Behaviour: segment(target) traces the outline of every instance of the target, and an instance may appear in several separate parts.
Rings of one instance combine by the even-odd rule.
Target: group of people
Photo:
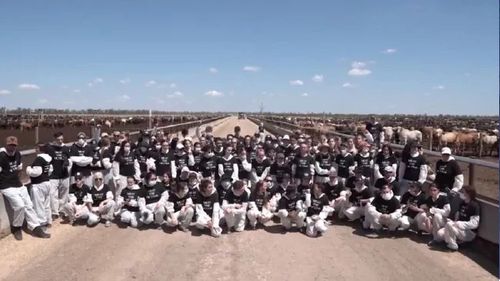
[[[173,137],[160,131],[141,134],[137,141],[130,140],[128,134],[116,131],[111,136],[104,132],[98,142],[87,142],[85,133],[78,133],[76,142],[69,146],[64,144],[63,133],[56,133],[51,144],[37,143],[37,157],[25,170],[31,181],[30,193],[20,180],[20,172],[23,168],[16,137],[8,137],[4,148],[0,148],[0,191],[9,202],[13,210],[12,231],[16,239],[22,239],[21,227],[25,219],[34,236],[45,238],[51,237],[47,229],[59,215],[71,225],[81,220],[90,225],[102,223],[107,227],[115,220],[132,227],[151,225],[177,228],[182,231],[188,231],[191,225],[208,230],[213,237],[221,236],[223,226],[229,232],[264,227],[271,220],[278,218],[285,232],[295,227],[309,236],[314,237],[326,232],[333,218],[359,222],[368,235],[377,235],[386,230],[391,232],[411,230],[432,234],[432,245],[444,241],[449,249],[457,250],[459,243],[475,239],[481,213],[473,186],[463,186],[463,175],[449,148],[442,148],[442,158],[437,162],[434,170],[429,166],[418,143],[409,143],[399,156],[393,153],[391,147],[375,134],[367,132],[346,140],[339,137],[311,136],[296,132],[291,135],[273,136],[264,134],[262,127],[256,134],[241,136],[238,125],[233,133],[223,138],[213,136],[210,129],[199,135],[194,142],[184,130],[181,137]]]

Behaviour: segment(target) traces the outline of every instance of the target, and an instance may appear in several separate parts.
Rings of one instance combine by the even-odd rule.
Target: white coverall
[[[31,193],[30,191],[34,209],[37,215],[39,223],[43,225],[51,224],[52,222],[51,195],[51,191],[52,187],[49,179],[48,180],[37,184],[32,184]],[[43,172],[43,166],[27,166],[26,170],[26,174],[31,177],[35,178],[40,176]],[[52,157],[44,153],[42,153],[37,156],[43,158],[46,162],[50,163],[52,161]],[[53,168],[50,164],[49,177],[52,172]]]

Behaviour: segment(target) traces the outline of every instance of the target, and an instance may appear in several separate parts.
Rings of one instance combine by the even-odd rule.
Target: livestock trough
[[[457,156],[456,159],[460,164],[468,166],[468,172],[464,171],[465,180],[470,185],[476,186],[478,193],[478,199],[481,205],[481,221],[478,233],[479,237],[498,246],[499,221],[498,216],[499,209],[498,198],[498,176],[499,164],[497,163],[464,157]],[[315,128],[298,126],[287,122],[278,121],[258,116],[249,116],[248,118],[257,124],[262,123],[267,131],[276,134],[292,134],[297,130],[310,135],[330,135],[345,138],[353,137],[353,135],[345,134],[334,131],[322,130]],[[490,171],[489,177],[495,177],[497,182],[495,186],[496,196],[491,196],[487,197],[481,194],[481,185],[477,186],[479,169]],[[424,149],[424,153],[425,157],[441,157],[440,153]],[[403,145],[391,143],[391,147],[395,150],[403,150]]]

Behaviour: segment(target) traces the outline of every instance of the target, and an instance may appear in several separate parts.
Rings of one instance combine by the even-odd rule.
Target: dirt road
[[[23,242],[17,242],[11,236],[0,240],[0,280],[160,280],[396,280],[496,280],[497,265],[470,251],[453,253],[430,250],[422,239],[414,235],[403,235],[397,238],[388,237],[372,239],[361,236],[358,228],[352,225],[335,222],[324,236],[317,238],[309,238],[298,232],[282,234],[279,224],[272,223],[265,229],[223,235],[217,239],[196,230],[188,233],[163,231],[159,228],[142,230],[129,228],[123,229],[114,224],[109,228],[99,225],[93,228],[55,224],[51,230],[52,238],[48,240],[35,239],[25,234]],[[253,134],[257,128],[252,122],[231,117],[214,129],[214,134],[225,136],[237,123],[241,126],[243,134]]]

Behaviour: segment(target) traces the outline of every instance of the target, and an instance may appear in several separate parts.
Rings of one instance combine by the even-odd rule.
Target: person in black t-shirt
[[[441,193],[435,183],[431,183],[429,187],[430,195],[422,206],[421,208],[425,211],[418,214],[415,218],[419,229],[429,233],[432,233],[434,238],[437,238],[437,231],[442,228],[445,224],[450,213],[450,206],[448,198],[446,195]]]
[[[203,179],[200,184],[200,191],[197,196],[195,201],[196,215],[196,227],[200,229],[210,229],[212,237],[219,237],[222,231],[221,227],[219,225],[220,215],[220,211],[219,196],[213,185],[212,181],[208,179]]]
[[[387,185],[389,185],[397,198],[400,199],[401,193],[400,194],[399,182],[396,181],[396,177],[393,175],[395,174],[392,166],[386,166],[384,169],[384,177],[377,179],[374,184],[375,192],[378,193],[382,187],[382,186]]]
[[[141,218],[145,212],[145,193],[144,189],[137,185],[135,180],[133,176],[129,176],[126,180],[127,180],[127,185],[121,192],[117,200],[117,204],[120,209],[120,221],[126,224],[128,224],[132,227],[136,228],[142,224]]]
[[[269,202],[271,198],[270,192],[268,191],[263,181],[257,182],[254,190],[251,194],[249,200],[247,215],[249,222],[250,228],[255,229],[258,223],[264,224],[272,219],[274,215],[270,210],[270,206]]]
[[[418,181],[423,184],[427,178],[427,167],[425,158],[419,153],[419,149],[420,145],[416,143],[410,143],[410,154],[402,158],[399,169],[400,193],[403,194],[407,192],[409,182]]]
[[[474,187],[470,186],[464,186],[462,190],[459,194],[461,201],[458,211],[453,219],[446,222],[445,226],[437,231],[437,241],[445,241],[449,249],[454,250],[458,250],[458,241],[463,242],[471,241],[476,237],[480,219],[480,207],[479,203],[476,199],[476,191]]]
[[[174,189],[170,191],[166,209],[167,209],[167,225],[174,227],[178,226],[181,231],[187,232],[190,224],[194,215],[194,205],[193,200],[190,194],[191,193],[188,187],[177,184]],[[196,191],[198,190],[196,187]]]
[[[443,192],[446,192],[449,196],[451,192],[458,193],[463,185],[464,179],[463,174],[457,162],[451,154],[451,149],[447,147],[443,147],[441,151],[442,158],[436,162],[435,173],[435,177],[434,181],[442,193]]]
[[[340,181],[345,184],[347,179],[348,178],[354,175],[354,170],[355,166],[354,159],[351,153],[347,152],[347,148],[345,144],[341,144],[340,147],[340,154],[337,155],[335,159],[336,169],[337,169],[338,175]]]
[[[365,211],[367,203],[368,203],[373,199],[373,195],[371,191],[365,184],[363,177],[359,174],[355,179],[354,184],[354,188],[351,188],[349,197],[348,198],[348,203],[342,207],[344,215],[351,221],[357,220],[365,215]]]
[[[315,164],[315,160],[309,153],[309,149],[310,149],[308,144],[304,142],[300,144],[300,150],[299,154],[295,156],[291,163],[291,167],[292,175],[294,178],[294,182],[296,185],[301,184],[305,174],[313,176],[314,174]],[[309,179],[311,180],[310,184],[312,184],[312,177]]]
[[[51,207],[53,216],[59,214],[63,207],[68,201],[68,195],[70,182],[69,177],[70,162],[69,159],[69,147],[64,145],[64,137],[62,132],[58,132],[54,134],[54,142],[48,147],[49,149],[47,153],[52,157],[52,161],[53,171],[50,177],[51,187]]]
[[[86,223],[90,226],[98,224],[101,220],[101,218],[105,220],[105,226],[109,227],[113,218],[115,209],[115,203],[113,194],[109,186],[103,183],[104,178],[102,172],[95,172],[94,175],[94,183],[90,189],[91,204],[89,218]]]
[[[319,234],[323,233],[328,229],[325,223],[325,219],[327,218],[328,214],[332,212],[328,198],[323,192],[322,184],[314,183],[312,189],[310,200],[306,200],[307,207],[306,228],[306,235],[311,237],[315,237]]]
[[[363,222],[363,227],[378,230],[385,226],[391,231],[395,231],[399,225],[399,219],[401,216],[401,208],[399,200],[394,196],[394,193],[389,185],[384,185],[380,190],[380,192],[374,199],[367,207],[365,216],[365,220]]]
[[[32,186],[30,193],[32,200],[34,209],[37,215],[39,222],[42,226],[52,225],[52,217],[51,208],[47,208],[46,206],[50,206],[50,195],[51,189],[50,178],[53,168],[51,164],[52,159],[53,158],[46,153],[47,148],[45,144],[39,142],[36,147],[36,152],[38,153],[32,164],[26,168],[26,173],[30,178]]]
[[[69,224],[74,225],[75,220],[88,220],[92,203],[90,192],[90,187],[84,184],[82,175],[78,173],[75,176],[75,183],[72,184],[69,189],[69,201],[62,208],[62,212],[67,216]]]
[[[234,231],[239,232],[243,231],[245,226],[247,206],[248,206],[249,195],[246,191],[244,181],[239,181],[234,182],[231,189],[227,192],[225,196],[221,207],[224,213],[224,217],[226,222],[229,234],[234,227]]]
[[[141,219],[142,222],[148,225],[154,221],[157,225],[161,225],[165,222],[164,218],[166,213],[166,205],[169,195],[168,191],[162,183],[158,181],[157,176],[154,172],[151,172],[146,174],[144,181],[144,185],[142,187],[144,191],[145,201],[145,206],[142,218]]]
[[[414,182],[410,184],[409,190],[401,197],[402,212],[402,216],[399,220],[401,230],[408,230],[411,226],[415,224],[415,217],[422,212],[426,212],[420,207],[425,203],[426,197],[425,193],[421,191],[422,186],[419,182]]]
[[[285,230],[289,230],[292,226],[294,222],[299,229],[303,227],[305,223],[304,221],[306,217],[306,208],[304,202],[297,191],[297,188],[293,185],[289,185],[286,189],[285,194],[281,198],[278,203],[278,215],[280,218],[281,223]]]

